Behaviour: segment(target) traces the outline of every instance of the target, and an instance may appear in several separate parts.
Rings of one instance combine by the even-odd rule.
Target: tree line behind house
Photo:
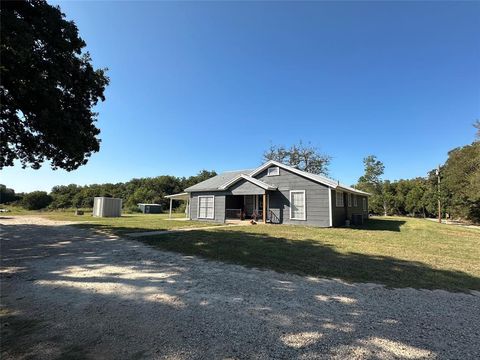
[[[478,130],[476,139],[472,144],[450,150],[446,163],[440,166],[440,188],[435,170],[431,171],[424,177],[391,181],[383,178],[385,166],[375,155],[364,157],[364,173],[354,186],[370,193],[369,210],[371,214],[382,215],[405,215],[431,217],[438,217],[438,198],[441,200],[442,218],[448,214],[451,218],[467,220],[480,223],[480,121],[474,125]],[[109,196],[123,198],[125,210],[136,211],[138,203],[159,203],[166,209],[168,202],[165,196],[183,191],[187,187],[216,175],[215,171],[202,170],[198,175],[186,178],[166,175],[150,178],[134,179],[126,183],[108,184],[54,186],[49,194],[38,191],[26,194],[18,194],[0,184],[0,203],[15,203],[23,206],[27,209],[39,209],[92,208],[94,196]],[[272,146],[264,153],[263,160],[276,160],[302,170],[327,175],[331,157],[322,154],[313,145],[301,143],[288,147]],[[184,204],[174,201],[174,209],[182,212]]]
[[[383,178],[385,166],[376,156],[371,155],[364,158],[364,173],[353,186],[371,194],[369,201],[369,213],[377,215],[407,215],[429,217],[438,217],[438,202],[440,198],[442,217],[448,216],[452,218],[465,220],[480,223],[480,121],[476,120],[473,126],[477,129],[476,138],[472,144],[456,148],[449,152],[447,161],[439,167],[440,183],[439,187],[436,169],[431,170],[425,177],[421,177],[391,181]],[[320,174],[327,175],[331,157],[321,153],[313,145],[301,143],[289,147],[273,145],[264,154],[264,160],[275,160],[305,171]]]
[[[98,196],[115,197],[123,199],[123,206],[125,210],[132,211],[138,211],[138,203],[156,203],[162,205],[162,208],[167,209],[169,201],[165,196],[183,191],[186,188],[216,175],[215,171],[202,170],[197,175],[188,177],[178,177],[166,175],[150,178],[143,178],[133,179],[127,182],[119,183],[94,184],[82,186],[74,184],[66,185],[54,186],[50,193],[43,191],[36,191],[28,193],[17,193],[12,189],[6,188],[5,185],[0,185],[0,203],[3,203],[21,206],[28,210],[37,210],[46,208],[50,209],[87,208],[93,208],[93,198]],[[175,210],[179,211],[183,210],[184,203],[174,201],[174,206]]]

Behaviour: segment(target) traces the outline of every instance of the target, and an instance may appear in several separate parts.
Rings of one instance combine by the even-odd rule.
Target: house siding
[[[368,219],[368,196],[353,194],[352,195],[351,207],[348,206],[348,196],[346,191],[343,191],[344,201],[344,207],[336,207],[336,190],[332,190],[333,219],[333,226],[341,226],[345,225],[345,220],[349,219],[351,222],[353,214],[362,214],[364,221]],[[363,209],[363,199],[366,199],[367,203],[367,209],[365,212]],[[357,206],[354,206],[354,196],[358,197],[357,198]]]
[[[229,193],[232,195],[260,195],[265,193],[265,190],[254,184],[244,179],[241,179],[236,183],[229,188]]]
[[[225,192],[209,191],[211,192],[206,191],[204,192],[194,192],[190,194],[190,216],[191,220],[197,220],[201,221],[221,223],[225,222]],[[214,219],[208,219],[198,218],[198,196],[208,196],[213,194],[214,198]]]
[[[282,168],[280,168],[280,175],[276,176],[267,176],[268,169],[266,169],[254,177],[266,183],[277,187],[278,191],[268,191],[269,201],[269,209],[273,212],[280,223],[324,227],[330,226],[329,202],[329,187],[317,183]],[[306,208],[306,220],[294,220],[290,219],[290,190],[305,190]]]
[[[268,168],[253,177],[268,184],[278,188],[274,191],[267,191],[269,208],[274,215],[271,222],[278,223],[321,227],[338,226],[343,226],[347,218],[351,220],[352,214],[362,214],[365,220],[368,219],[368,197],[363,195],[355,194],[357,198],[357,206],[355,206],[352,192],[352,207],[348,206],[347,192],[343,190],[344,198],[344,207],[336,207],[336,191],[325,185],[321,184],[282,168],[280,168],[280,176],[267,176]],[[265,190],[243,179],[224,191],[203,191],[190,193],[190,219],[195,220],[220,223],[225,222],[226,197],[230,195],[262,195]],[[290,220],[290,190],[305,190],[306,220]],[[214,219],[198,219],[198,196],[213,195],[215,199]],[[367,211],[363,211],[363,199],[367,200]],[[330,216],[329,195],[331,195],[331,211],[332,221],[330,224]],[[229,199],[230,206],[239,206],[232,203],[233,199]]]

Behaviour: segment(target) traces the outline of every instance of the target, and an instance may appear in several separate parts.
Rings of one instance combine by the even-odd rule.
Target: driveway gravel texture
[[[349,284],[339,280],[304,277],[248,268],[155,250],[139,242],[39,218],[29,217],[2,217],[1,222],[1,303],[2,359],[429,359],[480,359],[480,293],[452,293],[440,290],[390,289],[374,284]]]

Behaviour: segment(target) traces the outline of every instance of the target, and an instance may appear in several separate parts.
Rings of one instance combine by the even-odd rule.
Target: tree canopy
[[[1,100],[0,137],[0,169],[7,166],[13,166],[15,160],[19,160],[24,168],[30,166],[37,170],[45,160],[50,160],[53,169],[61,168],[69,171],[87,163],[89,157],[95,152],[99,151],[100,141],[98,137],[100,131],[95,125],[97,114],[92,110],[99,100],[105,101],[104,91],[109,82],[105,69],[94,69],[90,55],[84,49],[86,45],[78,33],[78,29],[73,21],[67,21],[59,7],[53,7],[43,0],[30,0],[28,1],[9,1],[3,2],[0,10],[2,39],[0,48],[2,56],[0,71],[1,80],[0,93]]]
[[[294,144],[287,148],[282,145],[271,145],[269,149],[264,152],[263,157],[263,161],[274,160],[301,170],[316,174],[321,174],[328,175],[328,166],[331,160],[330,156],[320,153],[317,148],[309,143],[305,145],[301,140],[298,144]]]
[[[381,180],[384,173],[384,164],[373,155],[369,155],[363,159],[364,167],[364,174],[359,178],[357,186],[359,189],[370,193],[371,195],[369,200],[370,208],[376,211],[381,208],[383,209],[382,214],[387,215],[388,189],[390,186],[390,182]]]

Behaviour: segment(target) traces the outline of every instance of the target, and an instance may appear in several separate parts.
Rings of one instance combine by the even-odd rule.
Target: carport
[[[183,192],[185,193],[181,193],[169,195],[165,196],[165,198],[170,199],[169,208],[169,219],[171,219],[172,211],[172,206],[173,200],[182,201],[186,201],[185,216],[188,220],[190,212],[189,209],[190,203],[189,198],[190,200],[189,193]]]

